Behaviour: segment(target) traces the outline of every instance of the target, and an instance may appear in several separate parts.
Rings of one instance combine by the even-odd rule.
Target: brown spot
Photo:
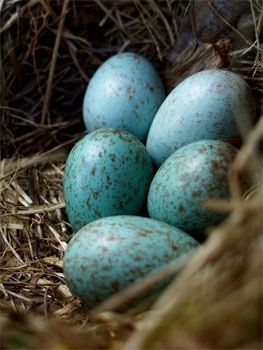
[[[105,266],[101,269],[104,271],[111,271],[112,268],[109,266]]]
[[[99,195],[99,192],[98,191],[94,191],[93,194],[94,199],[97,199]]]
[[[183,205],[181,204],[180,204],[178,209],[179,213],[181,213],[185,211],[185,209]]]
[[[137,261],[141,260],[141,257],[137,255],[133,257],[135,261]]]
[[[111,185],[112,181],[111,183],[111,179],[109,175],[106,176],[107,184]]]
[[[114,161],[115,163],[116,157],[116,155],[114,154],[110,154],[109,156],[113,163]]]
[[[154,87],[150,84],[148,82],[147,86],[150,92],[154,92]]]
[[[173,244],[172,246],[172,250],[175,251],[179,250],[178,249],[178,246]]]
[[[101,250],[104,252],[108,250],[108,248],[104,246],[100,246]]]
[[[112,130],[112,134],[120,135],[123,133],[119,130],[116,129]]]
[[[81,271],[85,271],[86,267],[85,269],[85,266],[81,265],[80,268]]]
[[[212,169],[213,172],[218,172],[219,168],[219,164],[215,161],[211,161]]]
[[[115,241],[116,239],[117,238],[113,235],[109,235],[108,238],[109,241]]]
[[[143,236],[147,236],[151,234],[153,232],[150,230],[144,229],[140,229],[138,232],[139,235]]]
[[[193,191],[192,194],[193,197],[197,197],[201,195],[201,191]]]
[[[98,217],[101,217],[102,216],[98,210],[94,210],[94,214]]]
[[[114,291],[118,291],[120,289],[120,285],[118,281],[113,281],[115,282],[112,282],[111,286]]]

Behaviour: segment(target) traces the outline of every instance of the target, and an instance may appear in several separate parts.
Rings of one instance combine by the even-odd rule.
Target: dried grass
[[[233,50],[228,36],[215,43],[201,43],[198,47],[193,42],[173,60],[169,58],[184,29],[184,20],[192,10],[189,1],[101,1],[56,1],[34,0],[28,2],[0,1],[1,15],[1,106],[2,160],[0,170],[0,221],[1,237],[0,276],[2,349],[24,348],[31,349],[100,349],[111,348],[115,349],[212,348],[238,348],[249,349],[260,348],[260,330],[261,318],[258,310],[262,306],[260,278],[262,239],[262,144],[263,130],[262,119],[242,149],[233,165],[229,180],[232,196],[230,201],[207,203],[215,210],[222,210],[231,214],[225,223],[212,231],[209,238],[198,251],[168,265],[158,274],[154,273],[111,298],[92,312],[71,295],[64,281],[62,260],[64,251],[73,232],[65,215],[62,188],[63,167],[68,151],[83,133],[84,128],[81,116],[81,106],[86,84],[97,67],[112,54],[126,50],[136,51],[152,60],[165,82],[167,92],[186,76],[205,68],[228,68],[243,75],[252,88],[261,109],[263,64],[260,37],[262,26],[262,3],[257,0],[249,2],[255,29],[254,43],[245,37],[242,49]],[[156,297],[122,313],[115,311],[154,284],[179,272],[179,276],[155,303]]]

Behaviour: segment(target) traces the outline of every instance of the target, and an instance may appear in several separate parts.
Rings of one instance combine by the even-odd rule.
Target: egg
[[[158,170],[151,184],[148,196],[148,211],[151,218],[169,223],[189,233],[203,233],[204,229],[209,226],[217,223],[222,220],[222,216],[210,211],[203,206],[208,199],[217,198],[228,198],[228,190],[227,175],[229,167],[233,161],[237,151],[233,146],[218,140],[201,140],[188,145],[182,148],[169,157]]]
[[[246,132],[250,127],[255,114],[254,102],[253,97],[245,81],[238,75],[228,71],[220,70],[214,70],[204,70],[189,77],[179,84],[167,97],[159,109],[153,121],[148,135],[146,147],[157,167],[158,167],[172,154],[180,148],[190,143],[204,139],[223,139],[230,138],[239,134],[238,128]]]
[[[145,146],[134,136],[126,132],[113,129],[99,129],[87,135],[77,143],[71,151],[66,162],[64,176],[63,184],[65,203],[69,221],[76,231],[88,223],[102,217],[124,214],[134,214],[139,213],[147,196],[148,189],[153,176],[153,170],[151,158],[147,152]]]
[[[115,216],[113,217],[103,218],[87,225],[74,235],[69,243],[64,256],[64,271],[65,279],[72,293],[92,307],[150,272],[154,271],[197,246],[198,244],[193,238],[180,230],[170,225],[147,218],[134,216]]]
[[[127,131],[131,133],[141,140],[145,141],[152,121],[160,105],[165,97],[164,89],[161,81],[155,69],[148,60],[139,55],[132,53],[122,53],[114,56],[103,63],[95,73],[88,85],[84,96],[83,111],[84,122],[88,131],[93,131],[102,127],[108,127]]]

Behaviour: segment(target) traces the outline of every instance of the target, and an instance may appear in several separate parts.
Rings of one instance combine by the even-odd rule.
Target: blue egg
[[[124,214],[135,214],[140,212],[146,197],[153,175],[152,161],[143,144],[135,137],[129,133],[111,129],[99,129],[81,139],[70,152],[66,163],[64,175],[64,194],[68,218],[74,230],[78,230],[88,223],[102,217]]]
[[[87,225],[74,235],[67,247],[64,258],[64,273],[66,281],[72,293],[92,307],[116,292],[124,288],[134,281],[139,279],[148,273],[154,271],[197,246],[199,245],[193,238],[180,230],[170,225],[147,218],[132,216],[117,216],[100,219]]]
[[[146,147],[154,162],[158,167],[172,154],[181,147],[193,142],[204,139],[223,139],[230,138],[239,134],[239,129],[244,132],[248,132],[255,115],[255,111],[253,97],[245,81],[238,75],[228,71],[220,70],[205,70],[189,77],[179,84],[167,97],[159,109],[154,119],[149,132]]]
[[[227,175],[229,167],[233,161],[237,151],[234,147],[221,141],[211,140],[204,140],[192,143],[182,148],[169,157],[158,170],[151,184],[148,196],[148,211],[151,218],[169,223],[189,233],[201,233],[209,226],[217,223],[222,220],[222,216],[210,211],[203,206],[208,199],[219,198],[226,198],[228,195],[228,188]]]
[[[154,67],[144,57],[131,53],[121,53],[110,58],[96,71],[89,83],[85,93],[83,108],[84,121],[88,131],[93,131],[102,127],[113,128],[128,131],[142,141],[146,140],[147,135],[152,121],[158,109],[165,97],[164,89],[161,81]]]

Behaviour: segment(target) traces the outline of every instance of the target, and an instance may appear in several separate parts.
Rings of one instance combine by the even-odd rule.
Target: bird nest
[[[8,0],[0,3],[2,14],[1,29],[1,65],[2,159],[0,171],[1,201],[0,227],[1,271],[0,291],[1,295],[1,340],[3,349],[25,348],[30,349],[183,349],[218,349],[235,348],[252,349],[261,347],[261,298],[262,202],[262,153],[263,123],[260,115],[262,96],[262,50],[260,39],[263,11],[260,1],[241,1],[239,6],[219,0],[195,2],[183,1],[109,1],[56,1],[34,0],[27,2]],[[143,55],[153,63],[164,81],[167,92],[190,74],[208,68],[224,68],[241,74],[249,84],[258,102],[258,122],[244,141],[238,139],[228,140],[241,148],[229,172],[230,199],[225,201],[213,200],[206,204],[212,209],[229,215],[220,226],[208,229],[208,238],[198,249],[179,259],[172,262],[157,273],[153,273],[113,296],[95,309],[90,310],[71,294],[64,280],[62,258],[73,232],[65,214],[62,186],[64,164],[70,148],[84,133],[81,111],[83,97],[87,83],[98,66],[111,55],[124,51],[132,51]],[[168,277],[174,277],[172,282],[162,294],[122,311],[122,307]],[[252,37],[238,27],[242,15],[249,17],[254,25]],[[203,28],[207,17],[210,21],[211,28]]]

